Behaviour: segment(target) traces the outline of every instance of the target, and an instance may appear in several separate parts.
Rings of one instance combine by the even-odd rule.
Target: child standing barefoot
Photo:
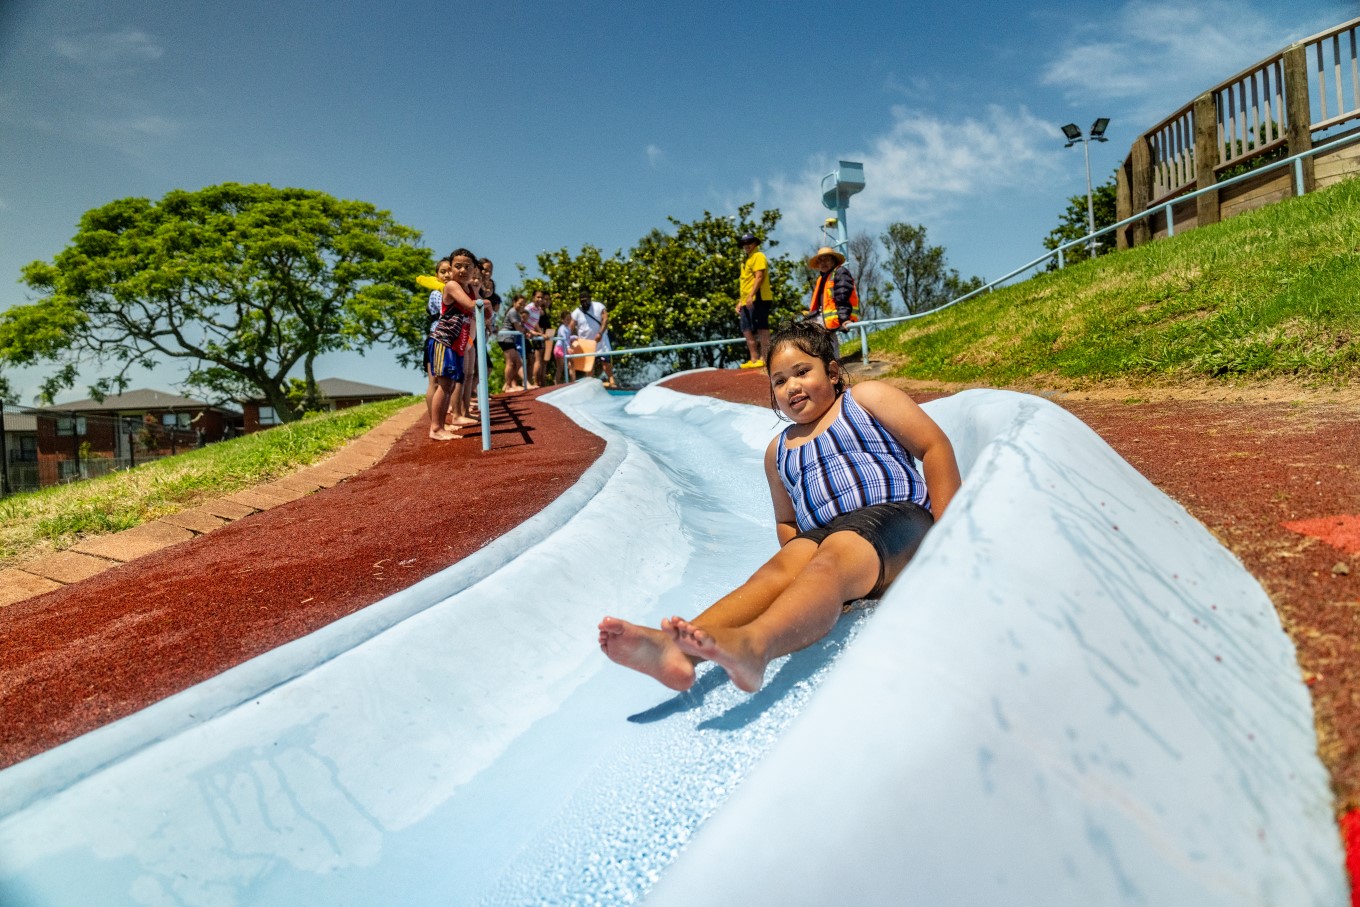
[[[442,291],[440,315],[431,328],[427,341],[426,364],[433,385],[428,408],[430,420],[428,438],[439,441],[453,440],[460,437],[446,429],[445,414],[463,376],[462,362],[468,335],[466,328],[468,319],[476,310],[468,290],[476,265],[475,259],[467,249],[458,249],[449,255],[449,278]]]
[[[674,690],[687,690],[694,682],[696,663],[707,659],[722,666],[736,686],[750,693],[760,689],[770,661],[816,642],[832,630],[845,601],[880,596],[913,555],[927,530],[943,512],[961,484],[952,445],[937,424],[903,392],[879,381],[864,382],[850,391],[845,384],[833,337],[817,324],[800,323],[781,330],[771,340],[768,360],[772,405],[794,423],[768,445],[764,466],[776,517],[779,551],[742,585],[690,621],[671,616],[657,630],[607,616],[599,625],[599,645],[610,659],[648,675]]]

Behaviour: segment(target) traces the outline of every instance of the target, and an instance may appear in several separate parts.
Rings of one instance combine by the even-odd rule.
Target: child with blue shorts
[[[460,437],[446,428],[445,420],[451,400],[463,378],[463,355],[468,345],[470,317],[476,310],[469,288],[477,269],[477,262],[470,251],[459,248],[449,255],[449,278],[442,291],[440,313],[429,332],[425,358],[428,374],[434,385],[429,404],[429,438],[438,441],[452,440]]]

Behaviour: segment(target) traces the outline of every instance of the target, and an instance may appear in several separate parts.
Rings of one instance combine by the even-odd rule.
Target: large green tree
[[[85,213],[73,242],[50,262],[35,261],[23,269],[23,280],[43,298],[0,314],[0,361],[23,365],[50,361],[59,367],[43,387],[47,396],[76,383],[93,361],[115,372],[90,386],[96,396],[126,387],[128,369],[182,359],[192,365],[184,386],[218,401],[263,396],[285,421],[317,403],[315,360],[324,353],[390,344],[403,363],[417,364],[423,340],[424,292],[413,287],[413,276],[433,272],[431,253],[419,245],[420,235],[366,202],[341,200],[314,190],[228,183],[194,192],[172,191],[157,203],[141,198],[122,199]],[[290,375],[301,371],[302,394],[290,393]]]
[[[1061,215],[1059,226],[1051,230],[1043,242],[1044,248],[1053,250],[1066,243],[1080,239],[1090,234],[1087,197],[1084,193],[1069,198],[1067,207]],[[1116,180],[1112,174],[1109,181],[1093,188],[1091,198],[1095,229],[1100,230],[1117,222],[1116,193]],[[1065,263],[1073,263],[1087,260],[1090,256],[1087,245],[1083,243],[1064,249]],[[1098,239],[1097,254],[1107,253],[1115,248],[1114,233],[1108,233]],[[1048,269],[1055,270],[1058,264],[1055,259],[1050,261]]]
[[[803,264],[771,254],[776,242],[768,239],[781,217],[777,210],[766,210],[755,216],[755,204],[740,205],[735,218],[707,213],[691,223],[669,218],[670,231],[654,230],[641,238],[633,249],[606,258],[598,248],[588,245],[575,255],[565,248],[540,254],[536,260],[542,277],[524,280],[524,290],[544,289],[559,296],[562,305],[574,306],[581,287],[589,287],[594,298],[608,305],[610,336],[617,348],[710,341],[739,337],[735,308],[743,256],[737,240],[748,231],[761,238],[770,266],[770,278],[775,297],[772,320],[776,321],[797,315],[804,295]],[[650,367],[685,368],[706,365],[720,366],[746,358],[743,344],[679,351],[638,359],[630,356],[618,364],[630,376]]]
[[[886,251],[884,266],[892,276],[894,285],[901,297],[908,314],[915,314],[936,308],[983,285],[981,277],[962,278],[957,270],[948,267],[945,248],[928,244],[926,227],[896,222],[890,224],[881,238]]]

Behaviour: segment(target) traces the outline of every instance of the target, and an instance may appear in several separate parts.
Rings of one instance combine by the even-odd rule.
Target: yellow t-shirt
[[[756,272],[762,271],[766,272],[759,291],[759,299],[766,301],[772,300],[772,292],[767,259],[761,251],[756,251],[745,259],[742,266],[740,277],[740,294],[739,303],[745,301],[750,295],[754,286]]]

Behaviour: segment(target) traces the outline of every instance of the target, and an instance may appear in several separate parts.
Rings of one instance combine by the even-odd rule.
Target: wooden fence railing
[[[1170,199],[1213,185],[1226,173],[1233,173],[1259,159],[1295,154],[1312,148],[1314,138],[1339,134],[1335,129],[1360,118],[1360,57],[1357,53],[1359,17],[1297,43],[1213,87],[1137,138],[1116,174],[1118,220],[1167,203]],[[1286,174],[1254,184],[1244,184],[1225,200],[1216,191],[1200,196],[1175,215],[1177,229],[1208,224],[1293,193]],[[1339,151],[1337,160],[1305,162],[1304,191],[1312,191],[1318,181],[1315,166],[1324,167],[1327,183],[1360,170],[1360,150]],[[1152,216],[1118,233],[1119,247],[1137,245],[1165,232],[1165,225]]]

